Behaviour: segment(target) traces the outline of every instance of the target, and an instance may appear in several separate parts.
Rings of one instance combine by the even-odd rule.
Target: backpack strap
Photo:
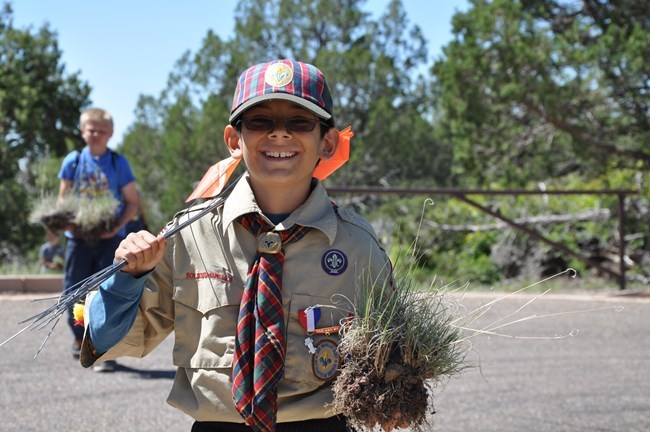
[[[111,161],[113,168],[116,172],[118,171],[117,166],[117,158],[119,157],[119,153],[116,152],[110,149],[107,150],[111,153]]]

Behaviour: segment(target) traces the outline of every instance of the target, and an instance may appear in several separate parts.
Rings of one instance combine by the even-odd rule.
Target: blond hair
[[[80,128],[83,129],[84,125],[87,121],[105,121],[109,123],[112,130],[113,128],[113,118],[111,114],[107,111],[102,109],[96,108],[90,108],[83,112],[80,117]]]

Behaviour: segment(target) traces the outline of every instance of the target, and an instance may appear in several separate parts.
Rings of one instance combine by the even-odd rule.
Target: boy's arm
[[[96,295],[93,296],[88,306],[89,310],[88,334],[93,346],[98,354],[103,354],[125,337],[134,322],[138,311],[138,305],[141,299],[147,275],[136,278],[126,273],[118,272],[101,285]]]
[[[139,202],[140,200],[135,183],[136,182],[131,182],[125,186],[122,190],[122,194],[124,199],[125,204],[125,208],[123,213],[120,219],[120,227],[125,225],[137,214],[140,203]]]
[[[57,204],[60,204],[66,194],[71,190],[73,185],[73,180],[61,179],[60,182],[58,196],[57,200]]]
[[[160,261],[166,249],[166,240],[162,235],[157,237],[145,231],[131,235],[120,243],[115,253],[115,260],[119,262],[123,260],[127,262],[123,269],[115,274],[101,285],[99,290],[88,302],[85,312],[85,322],[87,326],[86,336],[82,345],[82,354],[80,359],[83,366],[88,367],[102,354],[115,345],[125,337],[135,322],[138,314],[140,300],[143,294],[145,284],[149,274]],[[84,354],[91,345],[90,356]]]

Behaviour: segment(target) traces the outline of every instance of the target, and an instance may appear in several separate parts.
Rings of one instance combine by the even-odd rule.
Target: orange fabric
[[[216,196],[222,191],[241,159],[236,159],[229,157],[218,162],[209,168],[192,193],[186,200],[186,203],[199,198],[210,198]]]
[[[321,160],[314,170],[313,176],[322,181],[343,165],[349,160],[350,152],[350,141],[354,134],[352,131],[350,126],[339,132],[339,142],[337,150],[331,159],[327,160]]]

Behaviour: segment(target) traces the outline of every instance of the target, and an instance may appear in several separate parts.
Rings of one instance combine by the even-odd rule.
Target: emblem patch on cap
[[[332,341],[327,339],[324,339],[317,344],[312,359],[312,367],[315,376],[322,380],[330,380],[338,369],[340,361],[340,356],[338,352],[336,344]]]
[[[293,78],[293,72],[292,68],[288,65],[284,63],[274,63],[268,67],[265,73],[265,83],[271,86],[276,87],[283,87],[287,85],[292,82]]]
[[[348,260],[346,255],[341,251],[337,249],[329,249],[323,256],[321,261],[322,267],[325,272],[330,275],[339,275],[343,273],[347,268],[348,264]]]

